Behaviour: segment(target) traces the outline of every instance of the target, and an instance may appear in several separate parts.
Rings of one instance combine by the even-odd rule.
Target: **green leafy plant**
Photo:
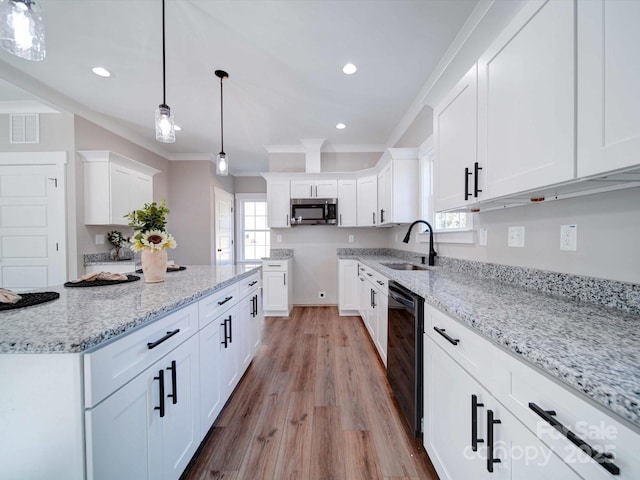
[[[166,206],[166,200],[162,199],[159,204],[155,202],[145,204],[143,208],[129,213],[125,217],[129,219],[129,225],[137,232],[132,239],[131,250],[136,251],[147,249],[159,250],[166,248],[175,248],[177,245],[174,239],[170,234],[166,232],[166,215],[171,212]]]
[[[127,243],[127,241],[123,234],[119,231],[112,231],[107,233],[107,237],[109,241],[113,246],[114,248],[118,249],[124,247]]]

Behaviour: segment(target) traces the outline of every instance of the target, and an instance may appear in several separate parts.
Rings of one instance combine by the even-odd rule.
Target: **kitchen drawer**
[[[638,453],[640,446],[640,435],[606,413],[569,388],[561,385],[536,369],[501,349],[497,349],[492,358],[494,374],[494,396],[518,417],[522,423],[585,479],[621,479],[628,480],[640,478],[640,457]],[[530,407],[530,402],[543,410],[556,412],[553,418],[587,443],[594,451],[611,453],[615,457],[610,461],[620,470],[619,475],[613,476],[602,466],[597,463],[562,435]]]
[[[429,305],[425,305],[425,317],[424,321],[425,331],[437,344],[483,385],[490,389],[492,374],[488,360],[493,351],[498,348],[480,335],[439,310]],[[436,327],[440,332],[436,331]]]
[[[254,273],[248,277],[244,278],[239,281],[239,297],[242,298],[260,287],[260,280],[261,276],[259,271]]]
[[[288,268],[288,260],[269,260],[263,262],[263,271],[286,271]]]
[[[175,348],[198,331],[198,306],[195,302],[114,341],[103,347],[84,355],[85,399],[85,408],[91,408],[150,366],[156,361]]]
[[[221,314],[237,304],[240,298],[240,287],[238,283],[234,283],[204,298],[198,302],[199,312],[199,328],[202,329]]]

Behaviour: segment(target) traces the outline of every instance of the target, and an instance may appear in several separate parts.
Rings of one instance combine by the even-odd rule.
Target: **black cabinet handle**
[[[224,319],[223,324],[222,324],[224,328],[224,340],[220,343],[223,344],[225,348],[228,348],[228,334],[227,323],[228,319]]]
[[[287,286],[286,285],[286,273],[283,273],[283,285]]]
[[[479,184],[479,170],[482,170],[482,167],[479,167],[479,163],[475,161],[474,168],[474,197],[478,198],[478,193],[482,193],[482,190],[478,188]]]
[[[443,327],[443,329],[433,326],[434,330],[442,336],[452,344],[457,346],[460,341],[459,339],[455,339],[451,337],[447,334],[445,333],[446,331]]]
[[[232,317],[233,316],[229,315],[229,320],[228,318],[229,324],[229,336],[228,341],[229,339],[229,343],[232,343]]]
[[[385,283],[379,280],[375,281],[380,285],[383,286],[384,284]]]
[[[371,273],[369,273],[367,272],[366,274],[371,277],[372,276],[374,275]]]
[[[380,223],[384,223],[384,214],[385,210],[383,209],[381,209],[380,212]]]
[[[229,296],[224,299],[224,300],[218,302],[217,301],[218,305],[222,305],[226,303],[232,299],[233,297],[234,296]]]
[[[494,434],[493,429],[494,425],[502,423],[500,419],[494,419],[494,412],[488,409],[487,414],[487,469],[491,474],[493,471],[493,464],[502,462],[501,460],[493,457],[494,453]]]
[[[342,225],[342,214],[339,214],[339,220],[341,227]]]
[[[172,393],[166,396],[169,398],[172,398],[172,403],[175,404],[177,403],[177,375],[176,362],[177,361],[173,360],[170,367],[167,367],[167,370],[171,370],[172,388]]]
[[[376,300],[376,296],[377,292],[376,291],[372,289],[372,307],[375,308],[377,307]]]
[[[610,461],[614,456],[607,452],[600,452],[596,450],[561,423],[552,416],[556,416],[556,412],[552,410],[544,410],[533,402],[529,402],[529,408],[539,416],[557,430],[572,443],[589,456],[606,470],[613,475],[620,475],[620,468]]]
[[[257,279],[256,281],[254,281],[250,283],[249,284],[250,287],[253,286],[258,283]]]
[[[158,377],[154,377],[154,380],[159,380],[159,399],[160,405],[154,408],[154,410],[159,410],[160,414],[160,417],[164,417],[165,413],[164,392],[164,371],[162,368],[158,373]]]
[[[373,223],[375,226],[376,222],[376,219],[375,214],[376,216],[375,212],[372,212],[373,218]]]
[[[472,415],[471,430],[471,437],[472,451],[477,451],[477,443],[484,443],[484,440],[477,437],[477,428],[478,424],[477,413],[477,409],[480,407],[484,407],[484,404],[477,401],[477,397],[474,393],[471,397],[472,402],[471,411]]]
[[[362,277],[358,277],[361,281],[365,281],[366,280]]]
[[[473,174],[471,174],[468,167],[465,168],[464,188],[465,196],[464,200],[467,201],[468,199],[471,195],[469,192],[468,177]]]
[[[286,218],[286,225],[289,226],[289,216],[287,213]]]
[[[179,328],[172,331],[166,332],[166,335],[159,339],[154,342],[151,342],[147,343],[147,345],[148,349],[152,349],[156,347],[173,336],[180,332]]]

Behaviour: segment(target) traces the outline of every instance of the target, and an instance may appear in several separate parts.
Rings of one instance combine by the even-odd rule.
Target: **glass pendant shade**
[[[227,176],[228,174],[228,165],[226,155],[224,152],[220,152],[217,156],[216,161],[216,174],[220,176]]]
[[[7,51],[23,59],[34,61],[41,61],[46,57],[45,42],[45,26],[39,6],[34,0],[5,0],[0,2],[0,46]]]
[[[169,106],[161,103],[155,111],[155,117],[156,139],[161,142],[168,143],[175,143],[175,128],[173,115]]]

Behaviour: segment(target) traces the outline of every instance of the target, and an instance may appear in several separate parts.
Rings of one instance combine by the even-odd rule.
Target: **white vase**
[[[157,250],[145,249],[142,251],[141,260],[142,268],[146,283],[154,283],[163,282],[166,276],[167,262],[167,254],[166,249]]]

